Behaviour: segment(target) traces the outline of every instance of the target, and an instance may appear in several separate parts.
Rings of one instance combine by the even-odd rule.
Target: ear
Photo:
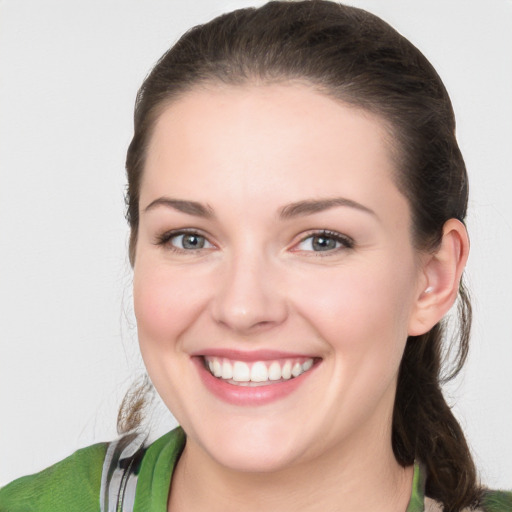
[[[422,277],[419,281],[419,287],[409,325],[408,334],[415,336],[423,334],[428,331],[441,320],[455,302],[458,293],[461,276],[467,261],[469,250],[469,240],[465,226],[456,219],[450,219],[444,225],[441,243],[434,253],[429,253],[422,257]]]

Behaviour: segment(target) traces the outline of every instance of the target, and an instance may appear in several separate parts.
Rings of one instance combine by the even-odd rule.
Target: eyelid
[[[324,229],[310,231],[301,237],[300,240],[293,245],[292,250],[294,252],[314,253],[317,256],[328,256],[343,250],[351,249],[354,247],[355,243],[353,239],[347,235],[335,231]],[[297,246],[310,238],[317,237],[321,237],[330,238],[341,244],[342,246],[334,249],[323,251],[319,251],[296,249]]]
[[[343,250],[352,249],[355,244],[354,240],[349,236],[336,231],[324,229],[312,230],[302,235],[300,239],[291,246],[291,252],[313,253],[316,256],[328,256]],[[181,249],[171,244],[170,242],[172,238],[182,235],[190,234],[199,236],[205,239],[208,244],[216,248],[216,244],[211,241],[209,236],[200,229],[196,228],[180,228],[170,230],[156,235],[153,243],[158,246],[166,247],[168,250],[179,253],[191,253],[209,250],[213,247],[206,247],[195,249]],[[310,238],[323,237],[332,239],[341,244],[341,247],[336,248],[323,251],[318,251],[297,249],[297,246]]]
[[[171,244],[170,241],[175,237],[188,234],[200,236],[206,240],[209,245],[216,247],[207,234],[203,233],[202,230],[195,228],[181,228],[179,229],[173,229],[156,235],[154,241],[154,245],[165,247],[173,252],[184,253],[192,253],[211,249],[211,247],[192,249],[181,249]]]

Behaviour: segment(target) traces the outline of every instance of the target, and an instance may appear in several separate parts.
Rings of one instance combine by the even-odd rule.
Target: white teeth
[[[240,361],[236,361],[233,366],[233,374],[232,379],[237,382],[246,382],[250,381],[250,370],[249,366],[245,363]]]
[[[222,364],[222,379],[228,380],[233,378],[233,368],[230,362],[225,360],[224,360]]]
[[[299,363],[295,363],[292,369],[292,372],[291,372],[294,377],[298,377],[299,375],[303,373],[303,369],[301,364]]]
[[[296,359],[292,360],[267,362],[261,361],[257,361],[251,364],[241,361],[231,361],[227,359],[214,357],[208,357],[205,362],[211,374],[218,378],[235,383],[239,385],[251,385],[251,383],[268,384],[272,381],[288,380],[294,377],[298,377],[303,373],[311,369],[313,365],[313,357],[306,360],[302,359],[302,363]]]
[[[270,381],[276,381],[281,379],[282,377],[282,373],[280,364],[276,361],[274,361],[270,366],[268,372],[268,377]]]
[[[222,368],[220,362],[216,359],[214,359],[213,364],[213,373],[215,377],[221,377],[222,375]]]
[[[266,366],[264,362],[255,362],[252,366],[250,373],[250,380],[253,382],[263,382],[267,381],[269,377],[269,373]]]
[[[313,363],[313,359],[308,359],[307,361],[303,363],[302,367],[304,371],[304,372],[309,370],[312,367]]]
[[[291,377],[291,370],[292,368],[291,363],[290,361],[286,361],[282,368],[282,378],[286,380],[290,379]]]

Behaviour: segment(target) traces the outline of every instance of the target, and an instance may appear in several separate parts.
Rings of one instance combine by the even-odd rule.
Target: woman
[[[454,375],[460,370],[467,353],[470,307],[461,279],[469,247],[464,221],[468,194],[466,171],[454,134],[454,119],[448,95],[435,71],[418,50],[379,19],[363,11],[321,1],[270,3],[257,10],[239,10],[188,32],[158,63],[139,91],[135,115],[135,132],[127,156],[130,257],[134,270],[134,299],[141,350],[151,381],[182,427],[143,448],[144,435],[136,431],[139,401],[124,403],[119,429],[131,432],[115,443],[90,447],[36,476],[18,480],[0,492],[0,504],[7,510],[22,510],[35,500],[37,510],[96,510],[100,501],[104,510],[115,510],[121,500],[125,510],[281,509],[322,510],[509,510],[512,497],[480,489],[465,437],[440,392],[442,319],[459,297],[460,336]]]

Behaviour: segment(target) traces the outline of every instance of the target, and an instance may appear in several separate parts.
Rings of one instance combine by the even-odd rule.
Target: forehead
[[[168,105],[159,116],[149,145],[140,199],[148,200],[164,193],[177,194],[208,202],[220,191],[226,201],[240,202],[263,199],[267,202],[290,202],[309,197],[349,196],[352,200],[378,202],[384,191],[389,195],[379,201],[404,200],[394,184],[395,167],[391,141],[385,123],[375,115],[332,98],[303,84],[275,84],[277,85],[214,86],[193,89]]]

